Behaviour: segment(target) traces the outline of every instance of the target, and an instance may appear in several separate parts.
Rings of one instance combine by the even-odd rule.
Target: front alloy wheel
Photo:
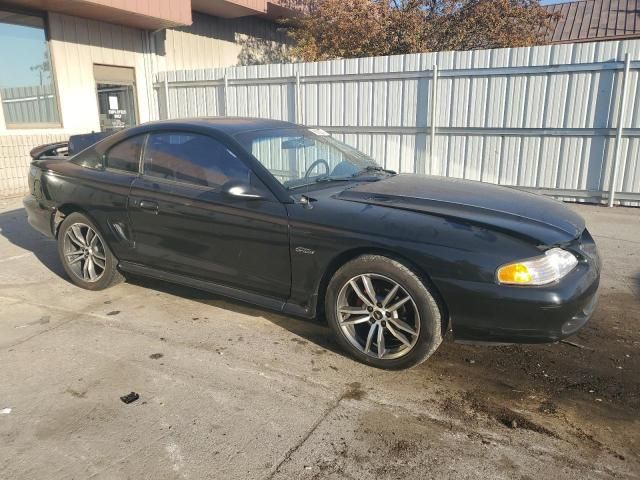
[[[421,363],[433,353],[442,340],[443,322],[441,310],[429,285],[407,266],[397,260],[378,255],[363,255],[343,265],[333,276],[326,291],[325,306],[327,320],[341,346],[358,360],[380,368],[393,369],[407,368]]]
[[[343,287],[338,295],[337,306],[340,327],[346,338],[358,349],[365,354],[380,359],[395,359],[407,354],[414,346],[418,338],[420,327],[419,314],[414,300],[400,284],[389,278],[378,274],[366,273],[351,278]]]

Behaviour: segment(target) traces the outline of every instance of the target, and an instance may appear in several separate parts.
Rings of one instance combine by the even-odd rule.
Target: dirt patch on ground
[[[300,452],[300,459],[304,458],[302,466],[285,468],[280,478],[347,479],[366,478],[389,479],[462,478],[466,479],[483,478],[608,478],[613,477],[634,478],[622,458],[609,456],[608,452],[594,452],[590,455],[576,454],[576,447],[570,443],[558,438],[544,427],[528,420],[516,412],[498,409],[470,396],[462,404],[463,409],[471,408],[473,415],[493,423],[493,431],[490,424],[482,425],[454,424],[421,415],[415,415],[399,409],[392,416],[385,408],[358,409],[351,428],[343,430],[343,436],[338,440],[327,434],[338,425],[350,424],[347,410],[337,411],[318,432],[313,446]],[[522,422],[516,429],[501,423]],[[496,430],[496,421],[500,422],[501,432]]]
[[[486,415],[489,418],[494,420],[506,427],[513,429],[521,428],[554,437],[558,436],[554,432],[528,418],[523,414],[512,409],[483,399],[476,394],[468,392],[463,397],[462,406],[474,414]],[[448,411],[453,411],[450,407]]]
[[[347,387],[347,389],[341,397],[342,399],[361,400],[365,397],[365,392],[362,388],[361,384],[358,382],[351,382]]]
[[[640,360],[640,298],[630,293],[610,293],[605,291],[601,295],[598,308],[589,324],[570,340],[572,344],[498,346],[490,347],[456,344],[450,340],[437,351],[430,361],[441,377],[448,380],[453,386],[445,391],[449,396],[442,401],[440,407],[445,414],[469,422],[479,422],[486,418],[512,429],[524,429],[564,439],[571,442],[585,442],[589,447],[608,452],[617,458],[640,461]]]

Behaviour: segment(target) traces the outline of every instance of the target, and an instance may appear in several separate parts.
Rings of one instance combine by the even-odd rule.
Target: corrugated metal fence
[[[58,107],[53,86],[49,85],[6,88],[0,89],[0,97],[4,111],[5,122],[9,125],[38,124],[59,124],[59,118]]]
[[[165,72],[157,75],[155,86],[161,118],[227,115],[261,117],[288,120],[323,129],[347,143],[373,156],[386,167],[403,172],[425,173],[526,187],[567,199],[591,201],[613,200],[608,194],[614,177],[616,201],[640,202],[640,110],[639,99],[640,40],[522,48],[432,53],[318,62]]]

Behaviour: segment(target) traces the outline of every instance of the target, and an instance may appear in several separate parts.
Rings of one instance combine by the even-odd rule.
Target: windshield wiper
[[[337,176],[325,175],[314,178],[312,181],[302,184],[288,187],[289,190],[293,190],[308,186],[319,183],[340,182],[351,181],[360,176],[367,173],[380,172],[386,173],[392,175],[396,175],[395,171],[385,169],[379,166],[370,165],[351,175],[347,176]]]
[[[398,173],[392,170],[386,169],[382,167],[377,165],[369,165],[352,176],[358,176],[367,173],[376,172],[380,172],[387,173],[392,175],[396,175]]]
[[[351,180],[352,177],[337,176],[322,176],[317,178],[316,178],[314,183],[332,182],[335,181],[347,181]]]
[[[349,181],[353,179],[353,177],[346,177],[320,176],[307,183],[292,186],[288,187],[289,190],[293,190],[307,186],[313,185],[317,183],[327,183],[332,182]]]

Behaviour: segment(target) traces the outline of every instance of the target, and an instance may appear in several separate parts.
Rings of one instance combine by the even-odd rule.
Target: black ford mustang
[[[203,289],[297,316],[313,317],[323,312],[339,343],[357,359],[379,367],[394,369],[412,366],[426,359],[438,347],[449,324],[457,340],[488,342],[552,342],[577,332],[588,320],[595,307],[600,268],[596,247],[581,217],[554,200],[513,189],[475,182],[416,175],[398,175],[382,168],[366,155],[333,139],[324,131],[273,120],[224,118],[155,122],[124,130],[67,159],[43,159],[32,162],[29,179],[30,193],[24,201],[32,227],[57,239],[60,258],[69,277],[76,285],[93,290],[104,289],[123,279],[122,273],[130,272]]]

